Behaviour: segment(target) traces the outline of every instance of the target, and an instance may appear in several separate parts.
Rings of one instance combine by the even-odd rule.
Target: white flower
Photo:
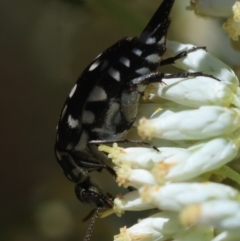
[[[201,204],[193,204],[184,209],[183,210],[180,215],[181,222],[187,226],[197,225],[209,225],[213,226],[219,230],[238,231],[240,227],[240,201],[226,200],[221,199],[219,200],[212,200],[205,202]]]
[[[134,225],[128,229],[125,227],[120,230],[120,234],[115,236],[114,240],[118,241],[127,240],[159,240],[165,240],[172,237],[173,235],[181,229],[181,226],[178,220],[178,217],[176,213],[172,212],[162,212],[151,216],[146,219],[141,220],[140,222]]]
[[[195,13],[201,15],[205,15],[217,17],[221,17],[228,18],[227,20],[223,25],[223,29],[227,32],[229,36],[232,40],[237,41],[240,34],[240,2],[235,0],[192,0],[191,3],[192,8],[194,9]]]
[[[217,241],[228,241],[240,240],[240,192],[230,186],[211,181],[216,180],[221,181],[226,176],[240,183],[240,178],[238,174],[225,165],[238,157],[240,148],[240,92],[238,79],[233,71],[229,67],[201,48],[197,49],[191,45],[186,45],[168,41],[167,44],[168,54],[172,57],[185,50],[190,50],[186,57],[176,60],[174,64],[179,68],[189,72],[204,72],[201,76],[186,78],[163,78],[164,84],[151,84],[145,92],[145,97],[150,103],[140,104],[137,120],[135,124],[141,137],[152,140],[158,151],[153,148],[141,147],[120,148],[116,143],[112,147],[100,145],[99,150],[107,152],[115,165],[118,184],[127,187],[131,186],[137,189],[124,195],[119,195],[114,201],[114,208],[103,215],[107,215],[113,212],[120,216],[126,211],[139,211],[157,208],[163,211],[140,221],[140,222],[129,228],[122,228],[119,235],[114,236],[115,241],[135,240],[142,241],[169,240],[182,241],[186,240]]]
[[[167,185],[161,186],[154,186],[146,185],[139,189],[139,197],[135,197],[136,200],[140,198],[142,199],[142,203],[135,203],[135,205],[129,205],[129,202],[132,202],[133,195],[127,194],[123,197],[115,199],[115,206],[116,210],[129,210],[127,211],[135,210],[136,207],[142,207],[142,204],[147,206],[151,203],[152,208],[157,208],[163,210],[167,210],[180,212],[181,210],[189,205],[195,204],[199,204],[204,203],[210,200],[237,200],[239,197],[239,192],[230,187],[226,186],[222,184],[213,183],[209,182],[210,183],[172,183]]]
[[[232,13],[231,9],[232,5],[237,1],[235,0],[191,0],[191,5],[196,13],[199,14],[212,16],[219,17],[230,17]]]
[[[212,139],[198,142],[188,148],[181,148],[167,147],[159,148],[160,152],[156,152],[154,149],[144,148],[120,148],[115,144],[113,148],[109,147],[101,148],[101,150],[110,153],[109,156],[117,166],[116,170],[117,174],[117,182],[125,187],[132,186],[138,188],[144,184],[161,184],[168,182],[185,181],[198,176],[202,174],[219,168],[232,160],[237,154],[239,150],[239,145],[237,144],[237,140],[229,137],[219,137]]]
[[[216,78],[220,80],[220,82],[214,82],[216,83],[220,83],[228,86],[232,91],[232,95],[236,95],[239,88],[239,81],[236,75],[232,69],[227,65],[209,53],[205,50],[201,49],[201,48],[194,51],[196,46],[189,44],[181,44],[177,42],[173,41],[167,41],[167,54],[173,56],[181,52],[185,51],[194,50],[189,52],[186,57],[176,60],[174,63],[175,66],[186,71],[194,72],[199,71],[205,74],[213,75]],[[205,92],[215,93],[216,96],[218,92],[215,91],[215,89],[211,89],[205,88]],[[212,79],[207,78],[208,83]],[[196,84],[195,89],[200,87]],[[206,87],[211,87],[211,85],[207,85]],[[166,85],[161,87],[167,87]],[[195,81],[195,79],[191,81]],[[206,103],[201,103],[204,104]]]
[[[140,121],[138,129],[140,136],[144,139],[152,139],[153,137],[157,138],[161,138],[173,140],[198,140],[212,137],[216,136],[229,134],[238,129],[240,125],[240,112],[238,109],[232,108],[231,109],[223,107],[215,106],[203,106],[199,108],[194,110],[188,110],[170,113],[161,115],[157,118],[150,119],[142,118]]]

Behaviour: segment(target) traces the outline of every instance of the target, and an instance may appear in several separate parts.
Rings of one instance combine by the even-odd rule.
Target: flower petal
[[[167,239],[172,237],[176,232],[180,230],[181,226],[179,225],[178,216],[176,213],[170,212],[161,212],[142,220],[136,224],[129,228],[124,228],[120,229],[121,233],[115,236],[114,239],[116,241],[130,240],[147,241],[163,241]]]
[[[196,140],[213,137],[219,135],[229,134],[239,128],[240,124],[240,113],[238,109],[230,109],[222,107],[214,106],[203,106],[198,109],[182,111],[175,113],[170,113],[164,116],[160,115],[160,117],[149,120],[143,117],[140,121],[138,128],[139,135],[144,139],[151,139],[154,137],[159,138],[163,138],[173,140]]]
[[[161,187],[157,186],[148,186],[142,187],[139,191],[140,195],[145,203],[152,203],[153,206],[162,210],[177,211],[181,211],[182,208],[187,206],[193,204],[203,203],[210,200],[219,199],[226,200],[231,199],[233,200],[239,198],[239,192],[232,188],[222,184],[213,183],[207,182],[209,183],[172,183]]]

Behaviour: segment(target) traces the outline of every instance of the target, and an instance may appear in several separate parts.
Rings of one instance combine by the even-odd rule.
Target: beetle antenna
[[[99,216],[99,212],[101,208],[99,207],[98,206],[95,210],[95,211],[92,217],[86,233],[84,237],[83,241],[90,241],[90,240],[93,230],[94,225],[96,220]]]
[[[88,220],[92,217],[93,217],[94,214],[95,216],[96,208],[95,208],[88,213],[90,214],[86,214],[88,215],[81,220],[84,222]]]

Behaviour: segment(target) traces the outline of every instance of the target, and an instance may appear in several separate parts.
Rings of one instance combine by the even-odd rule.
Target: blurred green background
[[[0,136],[1,153],[0,184],[1,193],[0,198],[1,209],[0,240],[13,241],[69,241],[82,240],[89,222],[82,223],[81,219],[87,215],[91,208],[78,202],[73,191],[74,185],[66,179],[56,161],[53,152],[56,125],[61,108],[71,88],[82,71],[94,57],[122,37],[138,35],[160,4],[161,0],[27,0],[0,0],[0,62],[1,98],[0,105],[2,118],[0,120],[1,131]],[[240,54],[236,51],[239,47],[237,43],[232,43],[220,28],[224,20],[198,17],[190,8],[189,0],[176,0],[172,13],[172,22],[168,37],[170,39],[202,46],[207,46],[208,50],[239,71]],[[138,218],[144,218],[145,213],[127,213],[121,218],[114,216],[101,220],[97,220],[91,240],[112,240],[112,236],[119,233],[119,228],[125,225],[131,225],[136,222]],[[108,173],[103,171],[102,175],[96,175],[96,181],[105,182],[104,189],[114,194],[118,193],[116,184]]]

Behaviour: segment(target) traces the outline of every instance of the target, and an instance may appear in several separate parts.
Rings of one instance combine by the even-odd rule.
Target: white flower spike
[[[206,15],[218,17],[229,17],[233,14],[232,13],[231,9],[236,0],[191,0],[191,5],[196,13],[201,15]]]
[[[160,138],[174,140],[199,140],[216,136],[229,134],[233,132],[239,128],[240,124],[240,111],[235,108],[230,108],[232,109],[216,106],[203,106],[198,109],[181,111],[173,113],[169,113],[168,115],[161,115],[157,118],[149,119],[143,118],[140,120],[138,128],[139,134],[142,138],[150,140],[153,138]]]
[[[159,148],[160,152],[156,152],[154,149],[144,148],[119,148],[115,143],[113,148],[109,147],[100,147],[101,150],[110,153],[109,156],[117,166],[116,170],[117,174],[117,181],[119,185],[123,185],[124,187],[131,186],[138,188],[146,184],[163,184],[170,181],[173,182],[186,181],[205,173],[219,168],[232,160],[237,154],[239,150],[239,146],[237,140],[229,137],[219,137],[205,141],[201,141],[188,148],[175,148],[171,147]]]
[[[235,41],[239,40],[240,30],[240,2],[235,0],[191,0],[191,5],[194,10],[196,14],[215,17],[228,18],[226,23],[224,23],[223,28],[228,34],[231,39]]]
[[[114,237],[114,241],[131,240],[139,240],[143,241],[152,240],[156,241],[163,240],[170,238],[181,229],[181,225],[179,222],[178,218],[177,213],[171,212],[161,212],[142,220],[128,229],[125,227],[120,230],[120,234],[119,234]]]
[[[175,56],[180,52],[190,49],[189,53],[184,57],[175,61],[175,66],[189,72],[202,72],[206,75],[196,77],[164,79],[165,85],[153,84],[147,88],[144,99],[148,99],[151,103],[140,104],[137,120],[140,124],[135,124],[140,135],[146,139],[153,140],[153,144],[158,148],[159,152],[153,148],[137,147],[121,148],[116,144],[111,147],[102,145],[98,148],[106,153],[115,165],[118,184],[126,187],[133,186],[136,190],[123,195],[119,195],[114,201],[114,212],[120,216],[126,211],[138,211],[159,208],[162,212],[153,215],[128,228],[122,228],[119,234],[114,237],[114,241],[166,241],[170,239],[174,241],[196,240],[203,241],[235,241],[240,240],[240,192],[229,185],[213,182],[212,176],[221,181],[225,176],[240,184],[240,178],[238,174],[225,165],[238,157],[240,149],[240,91],[238,79],[231,68],[201,48],[169,41],[167,43],[168,55]]]
[[[181,222],[186,226],[201,225],[209,225],[213,226],[219,230],[236,231],[240,230],[240,200],[235,201],[231,200],[224,200],[213,200],[205,202],[201,204],[194,204],[187,207],[181,212],[180,217]],[[240,233],[239,236],[240,239]]]

